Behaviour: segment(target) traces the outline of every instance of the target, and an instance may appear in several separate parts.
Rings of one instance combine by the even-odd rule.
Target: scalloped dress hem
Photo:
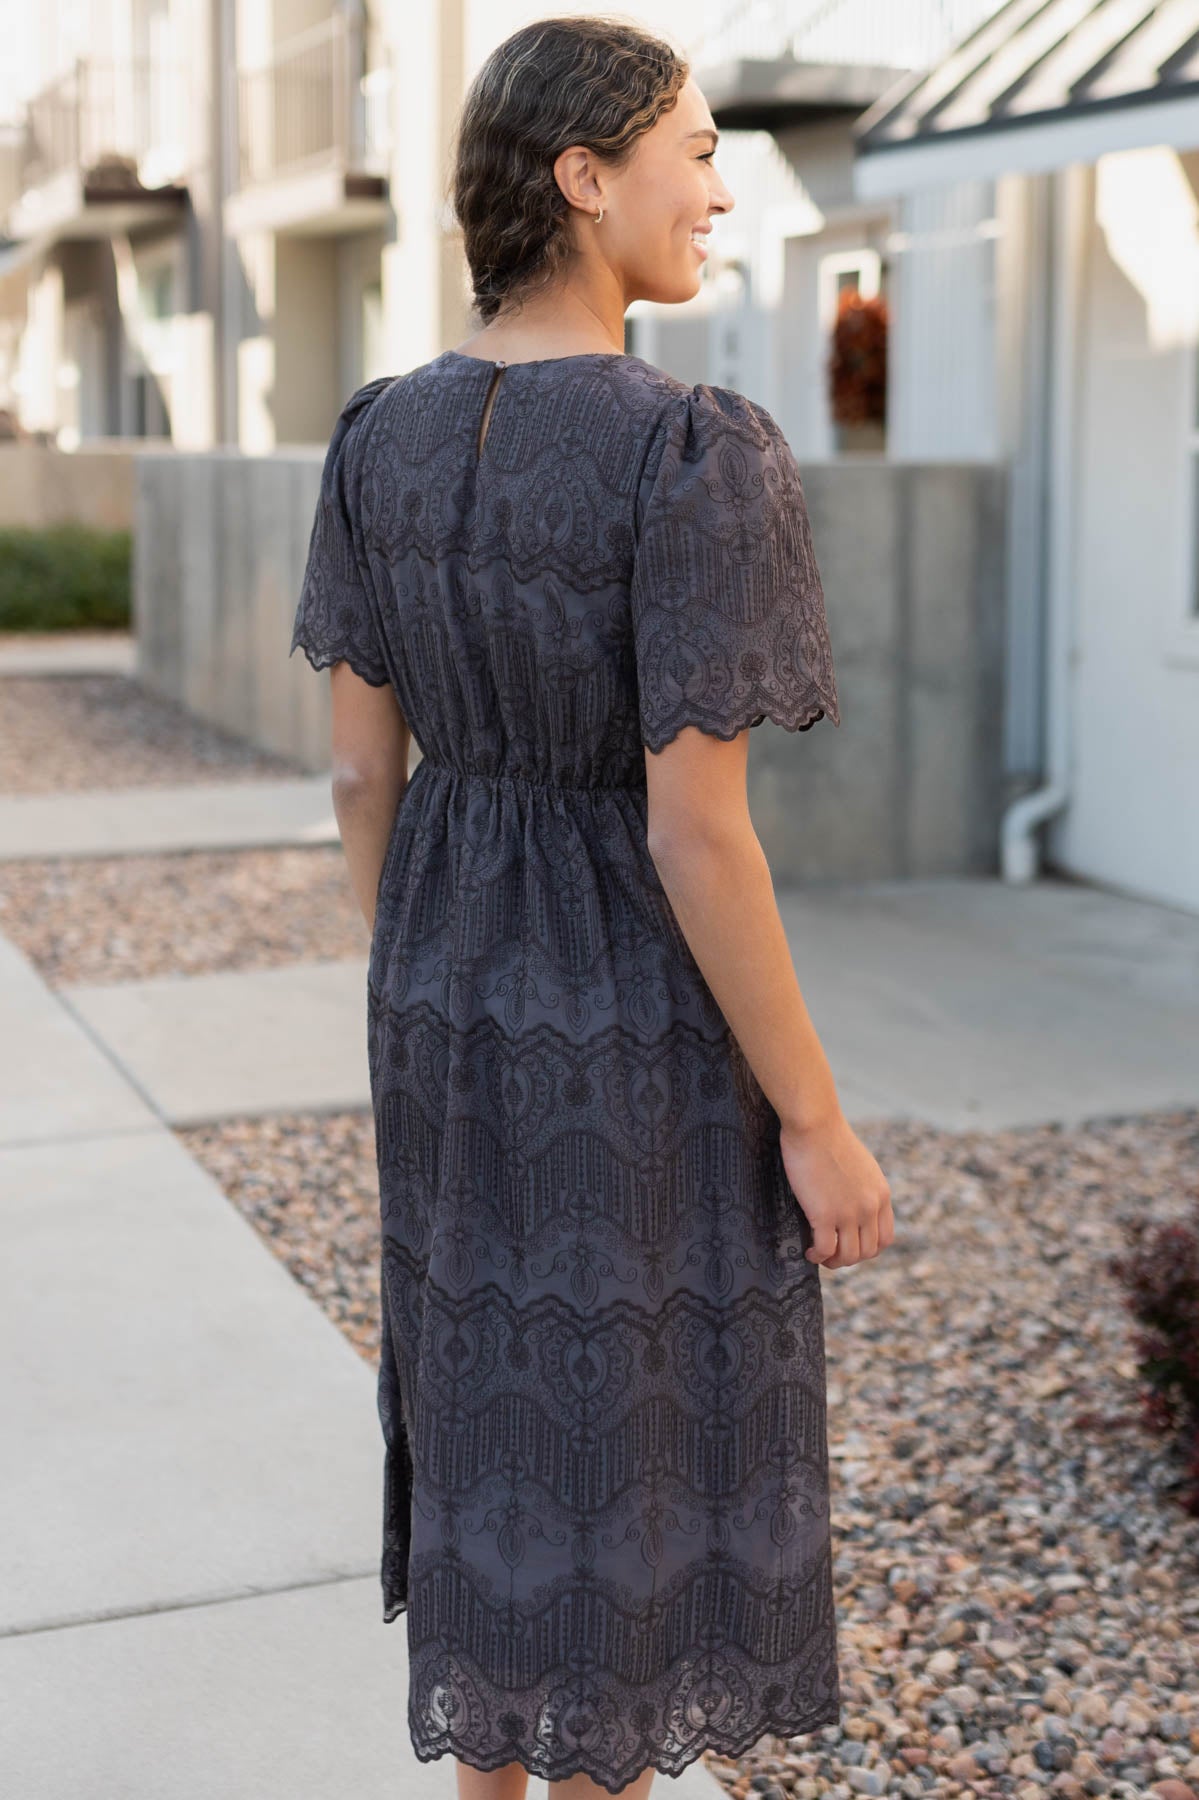
[[[428,1763],[450,1756],[470,1767],[484,1773],[517,1763],[534,1779],[550,1782],[564,1781],[577,1774],[584,1774],[611,1795],[620,1795],[649,1768],[669,1778],[676,1778],[708,1752],[730,1758],[742,1757],[764,1735],[787,1737],[803,1735],[841,1723],[842,1703],[839,1699],[822,1704],[816,1711],[800,1714],[797,1721],[765,1718],[743,1737],[730,1740],[715,1735],[708,1741],[692,1745],[685,1754],[676,1759],[650,1757],[616,1786],[590,1761],[577,1759],[566,1765],[547,1768],[540,1758],[527,1759],[507,1746],[494,1760],[477,1760],[450,1745],[431,1751],[424,1750],[413,1740],[413,1752],[419,1762]]]
[[[689,725],[727,741],[768,719],[789,733],[841,719],[825,607],[798,466],[776,421],[734,389],[694,384],[618,355],[513,365],[499,384],[486,360],[455,356],[365,384],[342,409],[323,466],[292,639],[315,671],[344,660],[372,688],[388,685],[422,758],[399,799],[379,875],[366,974],[366,1046],[378,1176],[380,1275],[378,1414],[383,1436],[382,1622],[407,1621],[408,1728],[420,1762],[451,1755],[480,1772],[511,1763],[550,1781],[581,1772],[615,1795],[650,1769],[671,1777],[709,1750],[739,1756],[767,1731],[812,1731],[839,1721],[821,1270],[806,1258],[813,1231],[786,1177],[778,1119],[693,955],[649,848],[646,758]]]

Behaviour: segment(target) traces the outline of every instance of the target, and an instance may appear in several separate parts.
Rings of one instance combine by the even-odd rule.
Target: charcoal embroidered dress
[[[450,350],[401,376],[368,382],[343,408],[325,462],[292,643],[319,669],[343,659],[371,685],[390,684],[422,754],[397,811],[381,872],[365,990],[381,1211],[382,1343],[377,1397],[384,1442],[383,1619],[408,1615],[410,1737],[421,1761],[452,1754],[483,1770],[514,1761],[549,1780],[583,1771],[613,1793],[648,1766],[676,1774],[707,1747],[737,1753],[765,1731],[803,1733],[840,1718],[831,1564],[822,1299],[809,1225],[785,1179],[777,1120],[691,955],[647,850],[645,757],[690,724],[724,739],[767,718],[794,732],[840,716],[823,599],[797,466],[772,415],[729,388],[685,384],[637,357],[608,352],[503,366]]]

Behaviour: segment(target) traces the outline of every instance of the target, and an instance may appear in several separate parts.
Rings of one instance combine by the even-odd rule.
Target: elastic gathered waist
[[[647,790],[645,780],[624,782],[564,783],[508,771],[494,772],[462,770],[449,763],[436,760],[425,755],[418,766],[427,766],[436,773],[463,782],[479,782],[491,785],[510,784],[526,788],[589,794],[620,793],[624,792],[643,793]]]

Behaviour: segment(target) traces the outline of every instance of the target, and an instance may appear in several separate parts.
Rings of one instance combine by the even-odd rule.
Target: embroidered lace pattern
[[[820,1270],[803,1256],[812,1235],[781,1165],[778,1123],[684,940],[646,846],[646,760],[688,725],[725,739],[768,718],[794,733],[840,717],[824,605],[797,466],[770,413],[727,388],[685,385],[635,357],[593,356],[505,368],[452,353],[354,394],[337,422],[324,467],[292,642],[319,669],[344,660],[372,686],[390,685],[423,754],[396,813],[379,882],[366,985],[368,1047],[378,1158],[382,1265],[383,1619],[406,1618],[410,1661],[408,1724],[418,1758],[454,1755],[483,1770],[516,1761],[546,1780],[582,1771],[613,1794],[649,1765],[675,1775],[706,1748],[738,1753],[765,1731],[805,1732],[840,1719],[831,1560]]]

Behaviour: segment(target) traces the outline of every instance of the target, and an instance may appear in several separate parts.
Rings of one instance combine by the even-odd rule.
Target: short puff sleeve
[[[838,726],[840,717],[822,585],[813,549],[800,472],[782,431],[767,411],[733,390],[697,383],[672,409],[648,457],[641,490],[642,513],[630,592],[642,741],[657,752],[688,723],[726,741],[768,717],[789,731],[806,730],[826,715]]]
[[[321,670],[343,660],[370,685],[383,687],[390,678],[368,567],[360,551],[359,510],[364,441],[373,403],[391,378],[383,376],[363,386],[348,400],[337,419],[325,458],[289,654],[301,648],[314,669]]]

